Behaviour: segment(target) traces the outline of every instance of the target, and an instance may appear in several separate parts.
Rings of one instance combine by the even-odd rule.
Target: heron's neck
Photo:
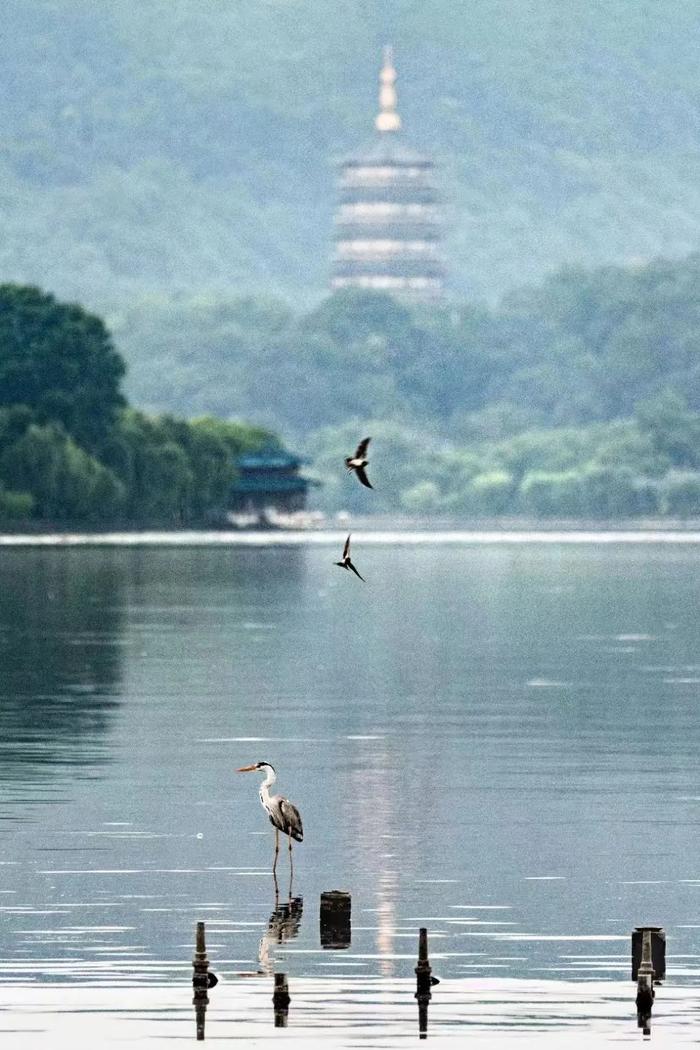
[[[260,784],[260,795],[261,801],[266,802],[269,798],[269,788],[273,785],[276,780],[276,774],[272,769],[268,769],[266,779]]]

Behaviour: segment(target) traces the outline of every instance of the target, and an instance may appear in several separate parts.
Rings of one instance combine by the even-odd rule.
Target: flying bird
[[[342,560],[334,564],[349,571],[350,570],[364,582],[366,582],[354,565],[351,560],[349,550],[350,552],[350,535],[347,536],[343,551]]]
[[[288,836],[288,844],[290,865],[293,869],[292,850],[292,838],[299,842],[303,841],[303,827],[301,817],[297,808],[287,799],[278,795],[270,795],[269,788],[276,782],[276,772],[270,764],[265,762],[259,762],[236,770],[238,772],[258,771],[266,773],[266,779],[260,784],[259,795],[260,801],[275,829],[275,849],[273,869],[273,874],[275,873],[279,850],[279,835],[280,831]]]
[[[345,459],[345,463],[347,468],[350,472],[354,471],[360,482],[365,486],[371,489],[373,487],[369,481],[365,472],[365,468],[368,464],[368,460],[366,456],[368,446],[372,438],[367,437],[360,442],[354,455]]]

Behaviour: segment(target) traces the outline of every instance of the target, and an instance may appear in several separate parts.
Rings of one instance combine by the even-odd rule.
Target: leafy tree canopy
[[[87,450],[96,451],[103,447],[114,426],[118,411],[126,403],[119,387],[125,372],[124,362],[113,346],[110,336],[102,320],[76,305],[58,303],[54,297],[35,288],[5,284],[0,286],[0,406],[26,406],[39,423],[58,422]]]
[[[36,519],[51,522],[113,522],[178,524],[221,519],[226,510],[229,491],[235,475],[235,458],[242,452],[277,440],[265,429],[209,418],[189,421],[171,416],[151,417],[128,407],[119,387],[126,368],[102,320],[77,306],[59,303],[52,296],[32,287],[0,285],[0,520]],[[265,314],[265,309],[251,303],[251,316]]]

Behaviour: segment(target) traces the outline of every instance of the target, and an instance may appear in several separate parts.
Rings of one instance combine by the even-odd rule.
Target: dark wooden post
[[[320,941],[323,949],[345,949],[351,946],[351,893],[335,890],[323,892],[320,898]]]
[[[665,979],[666,967],[666,935],[662,926],[637,926],[632,934],[632,980],[637,982],[638,970],[641,962],[644,931],[649,931],[651,935],[651,959],[654,972],[654,983],[658,984]]]
[[[196,926],[196,937],[195,950],[193,958],[193,974],[192,981],[194,992],[193,1003],[195,1007],[196,1027],[196,1035],[197,1041],[203,1041],[205,1037],[205,1027],[206,1009],[209,1003],[208,989],[215,986],[218,982],[216,975],[209,971],[209,962],[206,951],[205,936],[205,922],[199,921]]]
[[[205,923],[199,920],[196,925],[196,937],[195,950],[193,958],[193,984],[208,987],[207,977],[209,966],[209,962],[206,951],[205,934]]]
[[[288,985],[287,975],[283,973],[274,973],[274,980],[273,1002],[274,1016],[274,1025],[276,1028],[287,1027],[289,1006],[291,1001]]]
[[[418,962],[415,971],[417,982],[415,997],[418,1003],[419,1019],[419,1039],[426,1039],[428,1027],[428,1005],[432,997],[431,987],[439,983],[438,979],[432,977],[432,971],[429,961],[427,928],[419,928]]]
[[[193,958],[193,976],[192,980],[194,992],[193,1003],[195,1007],[196,1029],[196,1041],[203,1041],[205,1037],[205,1026],[206,1010],[209,1002],[208,993],[208,973],[209,961],[206,953],[205,934],[205,922],[197,922],[195,950]]]
[[[643,1035],[651,1035],[651,1030],[650,1026],[652,1010],[655,994],[653,986],[654,970],[652,963],[652,932],[650,928],[643,928],[642,933],[642,948],[641,959],[637,974],[637,991],[636,1000],[638,1027],[643,1028]]]

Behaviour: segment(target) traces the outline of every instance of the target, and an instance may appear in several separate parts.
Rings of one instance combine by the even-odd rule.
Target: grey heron
[[[345,464],[349,472],[354,471],[360,482],[366,487],[372,489],[373,487],[368,479],[364,468],[368,465],[367,453],[367,449],[371,439],[369,437],[363,439],[359,444],[353,456],[345,458]]]
[[[280,831],[288,836],[288,844],[290,865],[293,869],[292,850],[292,839],[299,842],[303,841],[303,827],[301,817],[296,806],[287,799],[278,795],[270,795],[269,789],[276,782],[276,773],[272,765],[266,762],[259,762],[254,764],[237,769],[238,773],[253,771],[265,772],[266,776],[259,789],[259,796],[261,804],[267,813],[272,824],[275,829],[275,852],[273,868],[275,874],[279,850],[279,835]]]

